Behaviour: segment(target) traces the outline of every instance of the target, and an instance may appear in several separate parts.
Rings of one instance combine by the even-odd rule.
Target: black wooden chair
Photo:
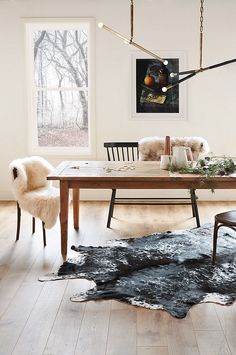
[[[122,204],[123,205],[186,205],[192,205],[192,213],[196,220],[197,227],[200,227],[200,220],[198,211],[197,200],[195,193],[195,189],[190,189],[190,198],[126,198],[116,198],[116,189],[112,189],[111,199],[110,202],[107,223],[107,228],[110,228],[111,220],[113,216],[114,209],[114,205]],[[108,161],[132,161],[139,160],[138,142],[105,142],[104,147],[106,148]]]

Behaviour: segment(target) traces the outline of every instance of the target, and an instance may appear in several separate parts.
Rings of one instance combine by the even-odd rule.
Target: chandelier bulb
[[[177,73],[171,72],[170,75],[171,78],[175,78],[173,77],[177,76]]]
[[[168,65],[168,60],[164,60],[164,65]]]
[[[162,87],[162,92],[167,92],[167,87]]]
[[[101,22],[99,22],[98,25],[99,28],[103,28],[104,26],[105,25]]]

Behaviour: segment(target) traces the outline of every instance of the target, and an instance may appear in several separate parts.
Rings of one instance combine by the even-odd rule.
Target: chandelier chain
[[[203,19],[204,21],[203,15],[204,9],[203,4],[204,6],[204,0],[200,0],[200,31],[202,34],[203,30]]]
[[[130,44],[132,43],[133,39],[134,28],[133,24],[134,18],[134,1],[132,0],[130,0],[130,27],[131,25],[130,30]]]
[[[204,17],[203,19],[204,5],[204,0],[200,0],[200,70],[202,69],[203,49],[203,23]]]

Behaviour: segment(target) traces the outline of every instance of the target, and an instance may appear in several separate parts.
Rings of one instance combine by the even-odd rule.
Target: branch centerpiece
[[[214,192],[214,183],[206,180],[215,176],[228,176],[236,172],[236,158],[223,156],[224,157],[216,156],[207,156],[200,159],[196,162],[189,162],[189,165],[181,168],[178,167],[174,164],[170,164],[167,169],[172,172],[177,172],[181,174],[192,174],[201,175],[202,177],[200,184],[208,185],[212,192]]]
[[[215,176],[220,175],[220,176],[229,175],[235,172],[236,170],[236,165],[235,158],[231,157],[227,157],[223,156],[224,157],[212,156],[207,156],[205,157],[200,159],[196,162],[191,163],[187,166],[182,168],[178,168],[175,164],[170,164],[169,167],[169,171],[174,172],[178,172],[184,174],[193,174],[202,175],[207,177],[211,177]]]

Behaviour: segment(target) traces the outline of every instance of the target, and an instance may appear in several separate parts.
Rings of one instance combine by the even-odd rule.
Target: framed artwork
[[[184,52],[167,52],[153,51],[155,52],[164,59],[168,60],[168,64],[166,66],[157,60],[145,55],[139,51],[132,54],[132,110],[131,114],[133,119],[148,120],[182,120],[186,119],[186,83],[182,83],[164,92],[162,91],[162,87],[172,84],[179,79],[178,73],[175,77],[170,77],[169,73],[176,73],[185,70],[185,57]]]

